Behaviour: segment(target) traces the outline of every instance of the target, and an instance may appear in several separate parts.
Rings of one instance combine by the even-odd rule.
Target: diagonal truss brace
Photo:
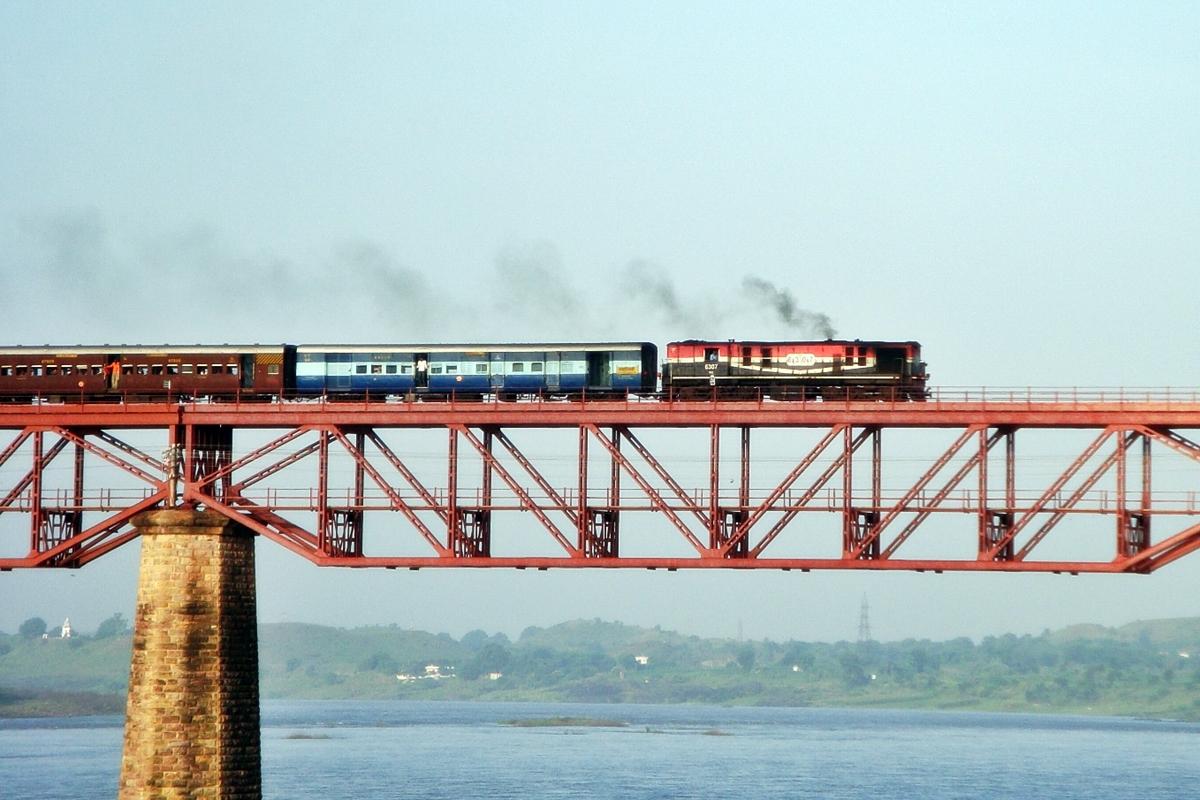
[[[536,468],[512,442],[502,430],[497,428],[488,428],[487,430],[514,458],[554,503],[557,507],[561,508],[570,521],[573,527],[578,528],[579,522],[579,515],[549,483]]]
[[[1037,514],[1042,513],[1053,497],[1057,495],[1064,485],[1074,477],[1087,462],[1114,433],[1115,429],[1110,427],[1102,431],[1097,437],[1054,482],[1039,498],[1027,512],[988,550],[980,554],[980,560],[997,560],[1000,554],[1032,520]]]
[[[772,527],[758,544],[750,551],[750,557],[757,558],[809,503],[837,472],[843,469],[848,460],[867,440],[875,435],[875,431],[868,426],[855,436],[846,448],[835,458],[802,495],[796,503],[792,505]],[[840,426],[840,432],[847,434],[850,429],[848,426]]]
[[[881,559],[890,558],[896,551],[932,513],[932,508],[938,507],[968,474],[979,465],[995,445],[1007,435],[1006,429],[997,429],[987,439],[982,449],[973,454],[954,474],[933,497],[928,507],[921,510],[880,554]]]
[[[910,488],[898,503],[889,510],[855,548],[847,554],[847,558],[856,559],[862,558],[872,544],[878,540],[884,529],[901,514],[956,454],[961,450],[963,446],[981,430],[983,426],[973,425],[967,427],[957,440],[948,448]]]
[[[509,471],[502,465],[479,439],[464,425],[451,425],[447,427],[461,435],[474,447],[481,457],[513,491],[521,501],[523,508],[530,511],[542,525],[572,558],[582,558],[583,554],[561,531],[513,477]]]
[[[1124,445],[1105,458],[1077,488],[1065,502],[1061,504],[1014,556],[1014,560],[1024,560],[1035,546],[1042,541],[1066,514],[1122,456],[1123,449],[1133,443],[1141,434],[1137,432],[1129,432],[1124,439]]]
[[[737,529],[726,546],[721,549],[723,556],[749,535],[750,530],[761,518],[791,487],[845,429],[846,425],[835,425],[808,453],[786,477],[748,517]],[[760,543],[753,554],[757,555],[765,547],[766,543]]]
[[[662,512],[693,547],[704,557],[715,555],[714,551],[708,549],[666,502],[662,496],[644,477],[608,438],[607,439],[594,423],[586,423],[585,427],[604,447],[616,463],[634,480],[649,499],[653,508]]]

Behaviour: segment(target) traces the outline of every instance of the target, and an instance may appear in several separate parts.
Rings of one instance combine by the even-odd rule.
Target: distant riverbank
[[[1077,626],[1036,636],[1007,635],[973,640],[815,643],[710,639],[598,620],[580,620],[544,628],[528,628],[516,640],[475,630],[460,638],[384,625],[347,629],[294,623],[260,625],[260,683],[263,699],[529,702],[952,710],[1101,715],[1200,721],[1200,618],[1138,622],[1118,628]],[[0,634],[0,717],[71,716],[123,713],[131,645],[129,635],[44,639]]]

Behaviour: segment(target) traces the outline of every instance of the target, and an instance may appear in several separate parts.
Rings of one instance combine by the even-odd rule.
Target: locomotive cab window
[[[752,363],[752,348],[748,346],[744,346],[741,348],[742,364],[744,366],[750,366]]]
[[[773,348],[769,347],[763,347],[761,350],[761,363],[764,368],[768,368],[772,366],[773,362]]]
[[[704,359],[706,363],[718,363],[719,359],[719,352],[718,348],[704,348]]]
[[[270,375],[278,375],[280,371],[280,365],[272,363],[267,366],[267,373]]]

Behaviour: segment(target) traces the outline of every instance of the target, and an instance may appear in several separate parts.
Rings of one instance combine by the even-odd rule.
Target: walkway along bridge
[[[28,547],[0,527],[0,569],[81,566],[134,539],[131,518],[154,508],[204,507],[322,566],[373,567],[645,568],[962,570],[1148,573],[1200,548],[1200,443],[1200,393],[1175,390],[942,390],[925,402],[666,401],[633,397],[621,400],[489,402],[317,401],[0,404],[0,516],[25,515]],[[1051,471],[1018,469],[1020,451],[1032,431],[1072,431],[1086,442]],[[1078,557],[1037,558],[1069,518],[1087,518],[1090,542],[1104,538],[1103,555]],[[671,429],[707,455],[707,467],[691,465],[702,477],[688,485],[672,461],[676,448],[648,445],[658,429]],[[657,514],[669,524],[671,546],[647,554],[644,540],[630,548],[629,515]],[[414,453],[394,441],[417,429],[438,438],[437,486],[413,464]],[[785,454],[787,474],[762,484],[758,453],[778,451],[784,430],[803,429],[811,440]],[[813,514],[841,522],[823,557],[796,556],[790,543],[819,536],[809,523]],[[565,481],[527,454],[529,440],[558,442],[551,468],[574,473]],[[533,517],[544,535],[509,537],[504,523],[519,513]],[[1169,478],[1195,467],[1180,487],[1165,488],[1156,466],[1170,458]],[[949,517],[958,535],[928,535],[932,519]],[[914,464],[912,433],[931,446],[933,455]],[[394,517],[377,532],[378,511]],[[398,541],[404,554],[380,554]]]

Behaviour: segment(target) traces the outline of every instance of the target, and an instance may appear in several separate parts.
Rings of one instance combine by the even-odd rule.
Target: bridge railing
[[[197,397],[172,394],[141,396],[122,394],[93,395],[0,393],[0,406],[31,406],[58,409],[88,405],[111,405],[114,410],[155,406],[202,406],[221,404],[259,408],[269,404],[300,405],[345,410],[356,407],[410,407],[433,403],[454,408],[478,408],[482,405],[535,404],[599,404],[637,406],[648,404],[695,408],[711,404],[767,407],[785,403],[792,407],[860,406],[934,409],[965,404],[1010,407],[1055,406],[1059,408],[1090,408],[1098,405],[1113,406],[1195,407],[1200,404],[1200,387],[1151,387],[939,386],[928,389],[925,399],[912,399],[884,392],[874,398],[826,398],[758,391],[731,397],[724,395],[677,397],[660,392],[648,393],[562,395],[551,393],[532,393],[511,398],[494,395],[398,395],[390,394],[275,396],[240,394],[229,397]]]

